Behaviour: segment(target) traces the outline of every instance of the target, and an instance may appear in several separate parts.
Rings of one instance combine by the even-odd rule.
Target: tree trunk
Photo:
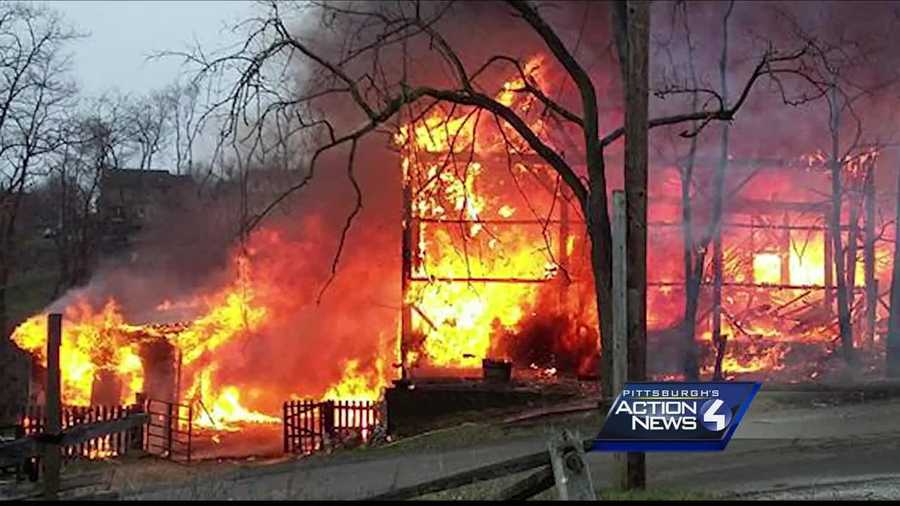
[[[15,241],[13,220],[16,214],[8,216],[0,231],[3,235],[0,239],[0,333],[2,333],[2,339],[6,339],[10,337],[12,331],[7,298],[8,286],[13,268],[12,263]],[[15,206],[13,211],[15,213]]]
[[[695,242],[693,227],[693,207],[690,192],[698,142],[698,137],[694,136],[691,140],[687,161],[681,173],[682,233],[683,239],[683,259],[685,278],[685,302],[681,333],[683,350],[682,369],[685,381],[695,381],[699,379],[699,363],[697,346],[695,341],[696,321],[699,304],[700,287],[702,282],[705,259],[705,248],[699,248]],[[692,110],[696,111],[698,107],[698,94],[694,93],[692,97]],[[694,58],[690,49],[691,54],[689,58]],[[696,85],[696,78],[692,84]]]
[[[889,324],[886,348],[886,376],[891,377],[900,377],[900,249],[895,241],[893,254],[892,275],[890,301]],[[897,170],[897,186],[898,196],[896,204],[894,234],[895,240],[900,237],[900,170]]]
[[[695,381],[699,380],[699,356],[695,340],[696,326],[696,321],[699,304],[700,286],[702,279],[702,268],[697,272],[691,271],[691,277],[686,279],[685,302],[685,306],[682,324],[683,352],[683,372],[685,381]]]
[[[696,330],[696,317],[699,307],[699,299],[707,251],[710,241],[714,241],[712,329],[713,343],[719,350],[721,338],[720,332],[722,273],[722,263],[721,224],[722,219],[725,172],[727,168],[729,137],[729,126],[725,124],[722,131],[721,146],[721,156],[714,175],[713,194],[713,207],[710,220],[704,235],[698,245],[693,238],[693,212],[690,189],[698,140],[697,136],[692,137],[687,166],[682,176],[682,209],[684,245],[685,287],[685,310],[682,324],[683,328],[683,371],[686,381],[699,380],[699,355],[695,338]],[[723,18],[723,43],[719,62],[721,94],[726,106],[728,101],[727,70],[728,64],[728,23],[735,4],[732,0],[728,6]],[[693,63],[693,50],[688,39],[689,62],[692,84],[695,89],[699,87]],[[692,98],[692,111],[698,111],[698,93],[694,92]]]
[[[858,253],[859,227],[859,208],[855,199],[851,197],[848,203],[849,214],[848,227],[848,237],[846,251],[846,264],[845,271],[847,279],[847,286],[849,304],[852,308],[855,297],[856,275],[856,268]],[[853,193],[847,193],[853,197]]]
[[[842,165],[838,157],[838,148],[837,131],[835,127],[832,134],[833,138],[831,165],[832,191],[831,227],[837,294],[839,330],[843,356],[848,365],[853,366],[853,343],[847,285],[847,277],[845,272],[846,260],[842,242],[840,226],[842,203],[842,186],[841,179]]]
[[[878,284],[875,274],[875,224],[876,208],[874,178],[875,166],[874,161],[867,169],[864,189],[865,215],[865,227],[864,250],[865,272],[866,302],[866,323],[864,344],[867,349],[871,349],[874,343],[877,319],[878,291]]]
[[[723,275],[723,255],[721,227],[724,203],[725,178],[728,165],[728,156],[730,135],[730,125],[726,123],[722,125],[720,144],[720,157],[714,177],[713,198],[713,211],[711,219],[713,251],[712,335],[712,341],[717,354],[716,369],[714,373],[717,380],[721,372],[721,359],[724,352],[725,341],[721,333],[721,310]],[[728,101],[728,45],[729,37],[728,26],[729,20],[734,8],[734,0],[727,7],[723,20],[723,43],[719,61],[720,83],[720,93],[727,107]]]
[[[586,206],[589,210],[589,226],[588,231],[591,242],[591,255],[592,269],[595,280],[595,290],[596,302],[598,311],[601,343],[600,375],[601,379],[601,394],[604,399],[610,399],[619,393],[613,392],[611,379],[612,375],[613,348],[612,339],[612,297],[611,274],[612,263],[611,252],[611,235],[609,227],[609,220],[605,190],[605,180],[602,184],[591,176],[590,204]]]
[[[12,330],[10,327],[7,302],[7,285],[9,278],[9,270],[4,263],[2,259],[0,259],[0,332],[2,332],[2,336],[0,339],[8,339],[11,335]]]
[[[843,197],[842,176],[843,166],[840,150],[841,106],[839,102],[836,83],[832,82],[828,97],[830,108],[829,127],[831,135],[831,151],[829,163],[832,183],[832,195],[830,219],[830,229],[833,246],[832,256],[835,269],[839,330],[842,352],[846,363],[852,368],[854,364],[853,342],[847,284],[848,278],[846,274],[846,259],[842,241],[841,228],[842,201]]]
[[[721,229],[717,226],[713,243],[713,266],[712,315],[712,327],[711,331],[712,343],[718,355],[720,346],[723,354],[725,342],[721,332],[722,298],[723,274],[723,257]],[[715,380],[722,379],[716,376]],[[721,192],[719,196],[721,199]]]

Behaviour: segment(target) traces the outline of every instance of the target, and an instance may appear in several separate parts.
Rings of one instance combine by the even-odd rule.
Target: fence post
[[[321,404],[322,408],[322,424],[323,440],[325,441],[332,442],[335,437],[335,401],[329,400]]]
[[[132,449],[140,451],[145,450],[144,425],[133,428],[131,435],[131,439]],[[139,392],[136,395],[135,405],[132,412],[142,413],[147,410],[145,393]]]
[[[192,434],[193,412],[193,406],[188,404],[188,429],[187,460],[188,464],[191,462],[192,444]]]
[[[282,420],[283,430],[283,452],[288,455],[289,451],[288,420],[288,401],[283,402],[283,416]]]
[[[48,316],[46,408],[46,421],[45,432],[49,435],[58,435],[61,431],[61,391],[60,352],[62,332],[62,315],[58,313],[53,313]],[[45,444],[44,449],[44,498],[48,500],[57,500],[60,482],[60,446],[56,444]]]

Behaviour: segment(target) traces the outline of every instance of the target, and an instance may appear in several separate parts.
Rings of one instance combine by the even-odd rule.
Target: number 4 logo
[[[713,399],[707,401],[702,405],[701,410],[703,414],[702,424],[708,430],[715,432],[721,431],[728,427],[732,419],[732,415],[731,410],[726,408],[720,412],[720,408],[725,404],[721,399]]]

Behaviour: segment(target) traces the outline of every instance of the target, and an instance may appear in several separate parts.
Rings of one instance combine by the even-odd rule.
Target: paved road
[[[660,453],[648,455],[648,470],[651,486],[722,492],[746,493],[774,488],[807,487],[811,484],[869,476],[900,475],[900,400],[835,407],[806,408],[754,413],[752,408],[726,451],[711,453]],[[470,468],[542,450],[546,443],[542,436],[507,441],[470,449],[428,452],[405,452],[401,455],[372,458],[337,457],[294,462],[245,472],[228,480],[206,480],[175,488],[164,488],[132,494],[129,498],[150,499],[341,499],[361,498]],[[608,454],[592,453],[587,457],[597,486],[607,485],[612,463]],[[881,494],[889,493],[890,487],[880,487]]]

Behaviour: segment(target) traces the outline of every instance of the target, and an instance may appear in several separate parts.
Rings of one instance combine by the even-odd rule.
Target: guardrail
[[[560,500],[596,500],[587,463],[584,458],[584,451],[592,446],[594,440],[582,440],[567,430],[548,442],[548,450],[514,458],[435,479],[415,485],[393,490],[367,498],[366,500],[391,501],[399,501],[462,487],[484,481],[506,477],[535,469],[533,473],[503,489],[495,499],[500,500],[524,500],[535,496],[555,486]]]

